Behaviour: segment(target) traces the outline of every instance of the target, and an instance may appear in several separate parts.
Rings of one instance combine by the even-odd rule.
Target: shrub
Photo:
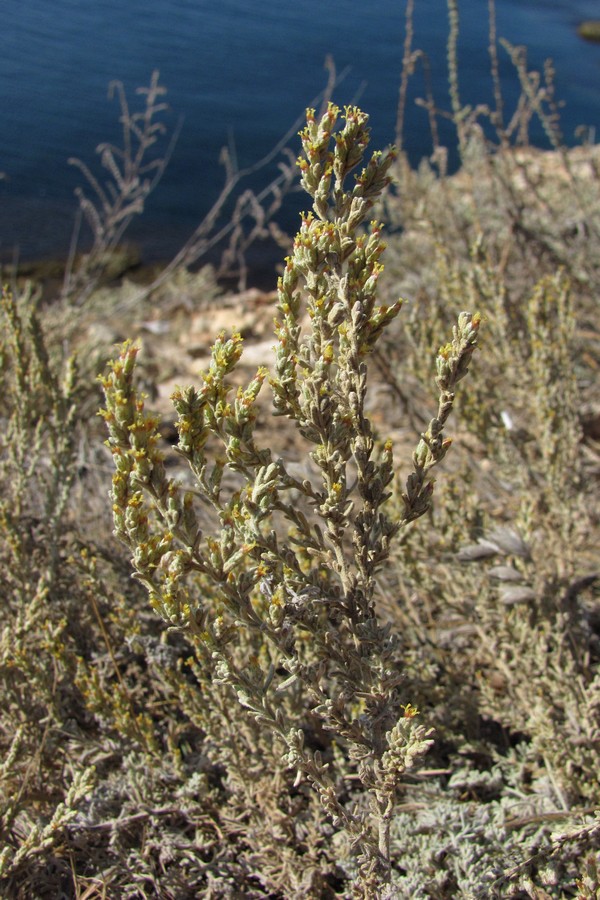
[[[403,774],[431,744],[427,728],[416,724],[417,711],[399,689],[402,663],[392,630],[378,620],[374,602],[377,574],[389,557],[391,542],[402,528],[428,511],[433,487],[430,471],[444,456],[451,442],[442,436],[458,381],[465,375],[477,340],[478,318],[462,312],[452,340],[437,355],[439,408],[413,455],[413,467],[402,492],[403,512],[394,520],[384,512],[395,474],[390,441],[378,446],[365,408],[368,356],[382,332],[399,312],[400,304],[376,306],[376,290],[384,247],[376,221],[365,235],[359,229],[386,183],[394,152],[375,153],[348,190],[344,181],[361,161],[368,142],[367,118],[358,108],[346,108],[344,127],[335,132],[339,111],[333,104],[319,122],[310,110],[302,137],[304,155],[299,160],[303,185],[313,199],[314,214],[305,215],[278,286],[280,321],[276,322],[277,345],[272,386],[275,415],[286,416],[311,447],[310,455],[320,472],[318,487],[298,480],[255,439],[255,400],[268,372],[263,369],[231,400],[228,379],[242,352],[240,336],[220,336],[212,349],[212,363],[200,386],[176,391],[178,450],[187,460],[198,484],[189,492],[167,476],[157,442],[157,420],[146,413],[134,387],[135,346],[126,345],[104,382],[109,442],[116,464],[112,495],[116,532],[131,547],[137,576],[148,588],[151,604],[171,625],[185,629],[212,670],[212,681],[226,686],[228,698],[280,741],[284,765],[313,785],[335,828],[342,828],[358,853],[358,884],[364,897],[375,897],[391,878],[390,825]],[[216,512],[220,526],[214,535],[204,534],[195,509],[195,492]],[[306,735],[316,732],[326,735],[329,759],[311,748]],[[242,486],[230,492],[222,484],[227,468],[241,476]],[[357,807],[351,778],[357,778],[365,797]],[[305,297],[310,322],[303,333],[301,299]],[[211,437],[222,445],[221,451],[206,452]],[[258,763],[262,740],[252,750]]]
[[[110,264],[107,254],[83,259],[62,299],[44,307],[31,289],[5,291],[0,309],[0,894],[21,899],[44,897],[328,899],[364,894],[437,900],[597,897],[600,846],[598,773],[600,618],[598,616],[598,334],[596,313],[600,256],[598,150],[590,144],[570,151],[561,146],[551,72],[528,72],[523,49],[507,47],[524,91],[512,115],[500,95],[495,31],[491,25],[495,107],[462,108],[456,50],[459,24],[457,0],[449,0],[452,119],[458,129],[461,170],[451,177],[439,142],[416,172],[402,156],[374,156],[364,181],[335,188],[351,139],[364,144],[366,121],[352,113],[339,132],[331,119],[311,121],[303,134],[310,155],[300,163],[317,210],[305,217],[291,258],[283,266],[275,361],[249,378],[239,336],[218,336],[209,368],[196,387],[176,390],[178,429],[143,411],[142,387],[151,393],[171,382],[183,360],[173,305],[187,318],[199,295],[204,306],[217,302],[210,271],[181,272],[160,287],[94,286]],[[105,363],[106,327],[95,328],[102,316],[117,335],[133,334],[160,310],[160,339],[145,331],[143,353],[127,344],[104,382],[116,464],[115,516],[129,553],[111,534],[111,511],[104,500],[114,468],[94,414],[100,402],[95,375]],[[431,494],[431,465],[449,447],[442,430],[449,407],[447,375],[456,378],[478,338],[476,379],[465,379],[453,403],[453,450],[443,458],[444,476]],[[535,115],[542,119],[553,150],[547,154],[528,146],[528,127]],[[437,358],[438,337],[451,331],[459,309],[480,309],[486,327],[462,314],[453,342]],[[406,77],[422,53],[405,44]],[[436,415],[430,385],[437,374],[443,399]],[[161,459],[159,431],[179,447]],[[79,342],[79,365],[64,350]],[[442,112],[425,100],[432,125]],[[379,278],[386,222],[386,270]],[[210,244],[204,226],[196,250]]]
[[[63,531],[74,477],[79,430],[77,394],[81,387],[73,358],[62,364],[51,357],[30,290],[17,297],[4,288],[0,308],[0,380],[3,402],[3,425],[0,440],[0,590],[2,598],[3,620],[0,642],[0,687],[3,699],[2,728],[3,760],[0,772],[0,827],[1,831],[0,878],[34,860],[53,845],[57,833],[76,816],[77,806],[93,784],[93,766],[76,766],[71,770],[59,738],[68,673],[60,661],[76,597],[71,595],[74,574],[66,561],[70,547]]]

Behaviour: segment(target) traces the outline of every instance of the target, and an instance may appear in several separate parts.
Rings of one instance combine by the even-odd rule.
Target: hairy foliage
[[[593,145],[565,151],[557,123],[552,68],[530,72],[522,49],[504,46],[521,80],[522,96],[513,112],[501,97],[493,5],[490,32],[494,103],[469,109],[461,101],[457,53],[459,4],[452,0],[447,60],[462,168],[450,176],[437,135],[438,110],[430,96],[421,101],[432,125],[433,156],[413,172],[402,155],[376,155],[350,187],[341,179],[365,147],[366,120],[353,110],[337,132],[334,108],[308,120],[299,172],[314,202],[281,273],[273,364],[268,372],[244,365],[253,341],[219,335],[203,377],[174,393],[178,429],[144,410],[140,387],[154,396],[178,376],[177,316],[187,325],[200,292],[207,307],[220,302],[211,273],[177,270],[140,305],[140,286],[96,287],[110,256],[76,260],[64,300],[44,308],[34,288],[4,290],[0,312],[0,599],[4,616],[0,644],[0,895],[9,897],[258,898],[382,896],[428,898],[596,898],[600,890],[598,496],[600,474],[597,299],[600,250],[598,155]],[[106,359],[103,315],[114,323],[113,335],[143,334],[143,353],[129,343],[105,380],[110,399],[105,407],[117,469],[113,499],[118,530],[133,551],[139,579],[132,579],[127,552],[114,540],[106,496],[114,469],[96,413],[100,400],[94,378]],[[479,322],[461,315],[453,341],[436,353],[464,307],[483,313],[476,372],[450,401],[468,358]],[[406,105],[411,73],[427,56],[414,48],[409,1],[401,105]],[[540,153],[528,145],[532,118],[542,119],[552,150]],[[174,330],[155,338],[144,325],[159,308]],[[443,430],[452,405],[452,453]],[[432,463],[445,469],[432,493]],[[163,459],[163,434],[178,445]],[[80,343],[79,363],[65,349]],[[88,178],[101,217],[105,207]],[[142,123],[122,105],[125,121]],[[211,239],[201,229],[196,250]]]
[[[348,190],[345,178],[362,160],[368,141],[367,118],[358,108],[346,108],[344,128],[334,131],[340,110],[331,105],[319,122],[309,110],[300,163],[303,185],[313,199],[314,214],[305,215],[278,287],[280,320],[275,324],[278,341],[271,384],[275,413],[287,417],[312,448],[310,455],[320,472],[318,489],[291,476],[284,463],[254,439],[255,401],[267,372],[262,368],[230,403],[228,378],[241,354],[240,338],[222,335],[212,349],[212,364],[199,387],[179,390],[172,396],[179,418],[177,448],[190,464],[200,496],[215,509],[221,528],[210,536],[199,527],[193,496],[166,476],[162,456],[157,450],[157,421],[146,414],[133,386],[135,348],[127,345],[104,383],[110,446],[116,465],[112,494],[116,533],[131,547],[138,578],[147,586],[152,604],[171,624],[184,627],[209,649],[214,681],[229,686],[229,695],[280,741],[284,764],[314,786],[333,825],[342,828],[359,851],[357,891],[366,896],[378,895],[390,878],[389,828],[402,774],[429,746],[426,729],[412,724],[416,711],[397,689],[401,664],[390,627],[379,625],[373,600],[377,573],[389,556],[390,542],[402,527],[428,511],[433,485],[428,473],[449,449],[442,432],[454,401],[455,386],[466,373],[477,339],[478,319],[462,312],[452,340],[438,354],[439,409],[413,455],[413,471],[402,490],[403,512],[395,521],[383,509],[394,474],[391,444],[386,441],[378,455],[365,406],[367,382],[365,359],[401,305],[376,306],[376,291],[383,249],[379,224],[372,222],[369,236],[358,231],[383,187],[394,155],[375,153]],[[307,747],[305,735],[311,718],[349,760],[340,771]],[[352,771],[371,798],[371,816],[348,807],[338,799]],[[250,655],[240,656],[235,635],[242,628],[256,635]],[[229,494],[221,485],[225,468],[240,474],[243,486]],[[302,335],[301,301],[305,294],[310,324]],[[209,457],[205,446],[215,436],[223,448]],[[297,708],[286,709],[287,694]]]

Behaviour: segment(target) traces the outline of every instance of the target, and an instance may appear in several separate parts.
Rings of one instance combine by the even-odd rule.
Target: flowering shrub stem
[[[390,518],[384,510],[396,477],[391,440],[379,445],[365,409],[368,357],[382,333],[400,311],[401,303],[377,305],[377,284],[383,270],[382,226],[368,216],[388,182],[395,151],[375,152],[347,187],[347,176],[361,164],[369,141],[368,116],[353,106],[341,111],[331,103],[319,122],[309,109],[299,165],[303,187],[312,198],[313,211],[305,214],[278,285],[279,315],[275,328],[277,341],[271,385],[275,416],[285,417],[305,440],[320,474],[318,487],[292,476],[285,463],[256,442],[257,397],[269,373],[263,368],[233,396],[229,377],[243,353],[240,335],[219,335],[212,349],[212,361],[199,386],[177,390],[172,399],[177,413],[178,451],[188,462],[197,482],[197,492],[188,492],[167,476],[158,444],[157,419],[146,412],[133,384],[137,347],[127,343],[103,380],[107,406],[103,410],[115,463],[112,496],[116,534],[131,547],[136,575],[147,587],[153,607],[172,625],[188,629],[211,650],[215,680],[230,685],[242,708],[281,740],[288,765],[315,787],[334,825],[345,830],[357,852],[359,896],[382,896],[390,877],[389,827],[402,775],[431,745],[430,731],[416,722],[417,712],[401,694],[402,664],[398,643],[390,627],[377,621],[374,597],[378,573],[389,557],[390,543],[404,526],[428,510],[434,485],[429,472],[445,455],[451,442],[443,436],[458,381],[465,375],[477,341],[479,317],[461,313],[451,342],[441,348],[437,361],[439,408],[413,455],[413,469],[402,489],[403,516]],[[285,695],[299,683],[307,712],[332,739],[372,800],[369,810],[341,801],[342,772],[305,744],[305,732],[290,714]],[[199,493],[220,519],[216,534],[203,533],[194,504]],[[243,630],[255,634],[258,652],[240,662],[235,640]],[[239,474],[243,487],[226,491],[222,480],[226,468]],[[206,448],[216,437],[223,449],[217,456]],[[197,585],[213,585],[209,597]]]

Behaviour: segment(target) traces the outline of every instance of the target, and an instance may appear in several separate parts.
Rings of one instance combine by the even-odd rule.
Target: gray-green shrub
[[[391,879],[390,826],[403,774],[430,745],[429,731],[415,722],[417,711],[400,689],[402,661],[392,629],[378,620],[374,599],[378,573],[389,557],[391,542],[402,528],[428,511],[433,488],[431,470],[444,456],[451,442],[442,436],[458,382],[466,373],[477,339],[479,318],[461,312],[451,343],[442,346],[437,359],[438,411],[418,444],[402,494],[402,513],[391,519],[384,510],[396,472],[389,440],[378,445],[365,409],[368,355],[401,306],[375,303],[384,247],[379,223],[372,221],[367,234],[360,229],[388,180],[394,153],[375,153],[348,188],[345,179],[361,163],[369,138],[366,115],[354,107],[346,108],[343,127],[336,131],[339,110],[331,104],[319,122],[309,109],[299,167],[315,210],[304,217],[278,286],[279,300],[274,371],[270,379],[276,415],[287,417],[306,442],[320,474],[318,487],[297,478],[254,439],[255,400],[268,372],[264,368],[232,398],[229,377],[242,352],[240,335],[220,336],[212,349],[212,364],[199,385],[175,392],[179,454],[186,458],[196,479],[196,491],[186,491],[166,474],[158,443],[157,420],[145,412],[134,386],[136,347],[127,344],[103,383],[106,399],[105,417],[116,468],[112,493],[116,532],[131,548],[137,576],[147,587],[152,605],[174,626],[181,627],[209,649],[214,681],[228,685],[230,698],[279,740],[285,764],[314,786],[335,828],[342,828],[358,852],[358,889],[364,897],[378,896]],[[310,720],[331,737],[340,765],[307,747],[304,733]],[[200,527],[195,507],[197,494],[215,511],[220,527],[211,535]],[[357,777],[370,806],[342,803],[352,776]],[[250,653],[240,657],[237,634],[246,630],[255,636]],[[241,486],[231,492],[222,486],[226,469],[241,475]],[[216,438],[222,449],[206,451],[210,438]],[[309,319],[303,330],[303,299]]]

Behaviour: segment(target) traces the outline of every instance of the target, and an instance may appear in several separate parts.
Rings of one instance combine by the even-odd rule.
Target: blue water
[[[218,161],[221,146],[233,140],[241,167],[254,163],[270,150],[325,85],[324,58],[331,52],[339,71],[350,70],[333,97],[340,104],[357,101],[371,116],[374,146],[393,141],[404,30],[405,1],[399,0],[175,0],[2,0],[2,52],[0,56],[0,169],[6,176],[0,183],[0,257],[8,258],[17,250],[21,259],[67,253],[75,205],[73,193],[82,176],[66,161],[73,155],[95,165],[95,147],[102,141],[118,139],[118,104],[106,98],[109,81],[120,79],[135,104],[135,88],[148,83],[152,69],[159,69],[171,109],[166,119],[172,129],[183,116],[182,130],[169,167],[148,206],[146,215],[131,233],[147,258],[165,257],[174,252],[193,230],[216,197],[223,177]],[[548,55],[555,61],[558,96],[567,103],[561,118],[566,142],[573,143],[577,124],[600,125],[600,45],[583,43],[575,32],[580,19],[600,17],[599,0],[497,0],[498,32],[510,41],[528,45],[530,65],[540,68]],[[460,0],[461,32],[459,47],[463,101],[476,102],[491,100],[487,34],[487,0]],[[432,66],[434,94],[439,105],[447,107],[446,59],[447,16],[445,0],[416,0],[415,45],[426,50]],[[417,76],[411,95],[405,144],[414,162],[431,151],[426,114],[413,105],[423,81]],[[502,76],[509,108],[517,96],[516,76],[501,50]],[[282,224],[293,229],[303,200],[296,194],[285,209]],[[263,173],[253,184],[260,186],[270,173]]]

